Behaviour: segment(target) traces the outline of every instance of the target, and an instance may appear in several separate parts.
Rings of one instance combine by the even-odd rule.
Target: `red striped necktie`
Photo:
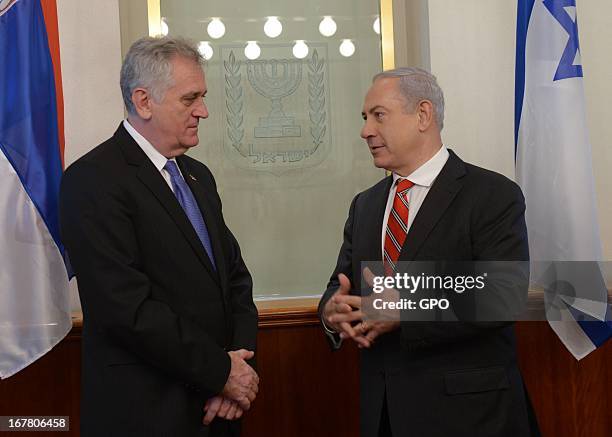
[[[392,275],[395,269],[395,265],[397,261],[406,238],[408,227],[409,208],[408,193],[414,183],[406,179],[398,179],[396,193],[394,197],[393,206],[388,218],[385,237],[384,248],[384,257],[383,262],[386,275]]]

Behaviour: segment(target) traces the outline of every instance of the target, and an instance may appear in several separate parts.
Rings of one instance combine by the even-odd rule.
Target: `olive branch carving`
[[[324,76],[324,59],[319,59],[317,50],[315,49],[308,65],[309,71],[308,75],[309,79],[308,91],[309,95],[309,116],[311,124],[310,130],[312,141],[315,146],[310,152],[310,155],[314,153],[322,142],[326,131],[325,91]]]
[[[244,120],[243,114],[244,106],[244,98],[243,89],[241,85],[241,75],[240,71],[241,65],[241,61],[236,60],[233,52],[231,50],[228,61],[224,61],[225,75],[226,110],[227,129],[227,133],[231,141],[234,148],[240,152],[240,146],[244,137],[244,128],[243,124]]]

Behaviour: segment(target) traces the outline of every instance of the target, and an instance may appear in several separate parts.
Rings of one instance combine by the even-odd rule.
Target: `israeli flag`
[[[532,265],[532,285],[544,289],[549,323],[566,347],[577,359],[581,359],[612,336],[612,327],[606,285],[601,272],[602,251],[597,216],[591,150],[588,137],[576,7],[575,0],[518,0],[515,99],[515,135],[517,179],[525,194],[527,207],[526,216]]]

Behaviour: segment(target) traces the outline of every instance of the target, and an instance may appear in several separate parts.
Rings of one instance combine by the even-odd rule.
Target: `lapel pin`
[[[189,176],[192,180],[197,181],[197,179],[191,174],[189,174]]]

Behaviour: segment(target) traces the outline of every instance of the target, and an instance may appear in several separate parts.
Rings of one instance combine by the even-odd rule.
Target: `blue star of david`
[[[570,15],[564,8],[570,6],[576,7],[576,0],[544,0],[543,4],[569,35],[569,39],[563,53],[554,77],[554,81],[570,78],[579,77],[583,77],[582,65],[574,65],[574,61],[579,48],[579,43],[577,21],[573,21]]]

